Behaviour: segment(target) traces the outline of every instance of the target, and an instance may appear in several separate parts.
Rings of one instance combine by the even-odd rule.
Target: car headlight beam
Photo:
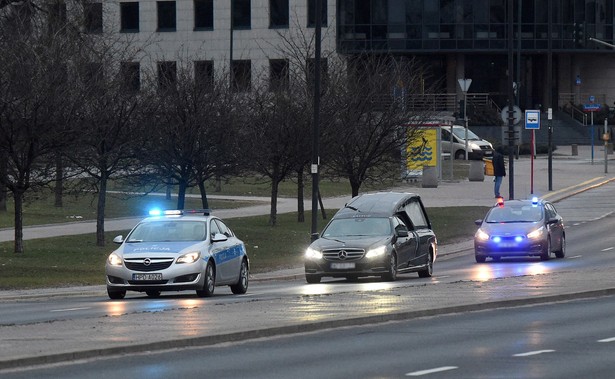
[[[120,266],[123,264],[123,260],[122,259],[118,254],[114,252],[109,255],[107,260],[109,265],[114,266]]]
[[[366,254],[366,258],[373,258],[381,256],[385,254],[386,252],[386,247],[385,245],[370,249]]]
[[[545,228],[546,227],[542,226],[540,228],[533,231],[527,234],[527,237],[530,239],[534,239],[541,238],[544,232],[545,232]]]
[[[308,259],[317,260],[322,259],[323,255],[322,252],[321,252],[310,247],[308,247],[305,252],[305,258]]]
[[[478,240],[485,241],[489,240],[490,237],[488,233],[485,232],[481,229],[479,229],[476,233],[476,237]]]
[[[200,257],[201,255],[199,251],[194,251],[196,252],[191,252],[183,255],[178,258],[176,263],[180,264],[187,263],[193,263],[197,261]]]

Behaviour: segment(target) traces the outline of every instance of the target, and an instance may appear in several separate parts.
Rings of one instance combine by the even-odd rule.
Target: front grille
[[[129,270],[143,272],[150,272],[163,270],[171,266],[174,260],[173,258],[151,258],[149,265],[145,265],[145,259],[140,258],[138,259],[125,259],[124,263]]]
[[[331,250],[327,250],[323,251],[323,256],[325,260],[332,261],[346,261],[357,260],[362,258],[364,254],[364,249],[333,249]]]

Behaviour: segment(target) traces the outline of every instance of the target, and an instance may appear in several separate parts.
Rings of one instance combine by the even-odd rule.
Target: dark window
[[[194,0],[194,26],[195,30],[213,30],[213,0]]]
[[[270,62],[270,90],[272,91],[286,89],[288,88],[289,78],[289,64],[288,60],[280,59],[271,59]]]
[[[212,89],[214,82],[213,65],[213,61],[194,61],[194,67],[195,83],[198,88]]]
[[[140,64],[137,62],[121,62],[120,73],[122,82],[125,89],[130,92],[135,92],[140,90]]]
[[[315,13],[316,5],[316,0],[308,0],[308,27],[314,27],[316,22],[315,18],[316,12]],[[327,23],[327,0],[321,0],[321,25],[326,27]]]
[[[236,60],[232,62],[232,68],[231,72],[232,76],[233,89],[238,92],[246,92],[250,91],[251,87],[251,60]]]
[[[54,34],[59,32],[65,28],[67,20],[66,15],[66,4],[62,2],[57,1],[49,4],[49,12],[48,25],[50,34]]]
[[[177,66],[176,62],[172,61],[165,61],[163,62],[158,62],[157,66],[158,76],[158,85],[160,90],[168,89],[174,86],[176,82],[177,78]]]
[[[232,0],[232,11],[233,29],[251,29],[251,0]]]
[[[176,1],[158,1],[157,4],[158,30],[159,31],[176,31]]]
[[[120,15],[121,19],[120,32],[139,32],[139,2],[124,2],[120,4]]]
[[[289,0],[269,0],[270,12],[270,27],[274,28],[285,27],[289,27]]]
[[[102,33],[103,29],[103,22],[102,3],[87,3],[84,8],[85,14],[84,16],[85,20],[85,29],[87,33]]]

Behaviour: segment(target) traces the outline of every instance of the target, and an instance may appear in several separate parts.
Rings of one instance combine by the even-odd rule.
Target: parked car
[[[128,291],[144,292],[150,297],[159,297],[162,291],[171,291],[194,290],[199,297],[213,296],[215,286],[229,285],[234,294],[243,294],[248,290],[249,260],[244,244],[222,220],[212,215],[206,210],[183,211],[175,211],[153,212],[153,216],[146,218],[137,224],[124,239],[121,235],[112,240],[121,246],[109,255],[106,264],[106,283],[108,295],[111,299],[123,299]]]
[[[464,126],[456,125],[452,125],[453,134],[452,149],[451,148],[451,126],[442,125],[441,128],[441,144],[442,152],[451,154],[456,159],[465,159],[466,151],[466,129]],[[467,145],[468,159],[473,160],[480,160],[484,158],[492,158],[494,150],[492,144],[476,135],[472,130],[468,129],[467,132]]]
[[[504,202],[503,198],[499,198],[497,204],[488,211],[484,219],[474,221],[479,227],[474,237],[475,255],[476,262],[481,263],[485,262],[487,258],[497,261],[503,257],[520,256],[539,256],[541,260],[548,260],[553,253],[558,258],[564,258],[566,250],[566,238],[563,218],[559,215],[553,204],[547,201],[534,198],[530,200],[511,200]]]
[[[309,283],[319,283],[322,277],[344,277],[350,281],[359,277],[378,276],[385,280],[394,281],[399,273],[418,272],[419,277],[432,277],[433,265],[437,256],[437,239],[419,195],[410,193],[382,192],[361,195],[354,198],[335,214],[317,239],[307,248],[304,259],[306,280]]]

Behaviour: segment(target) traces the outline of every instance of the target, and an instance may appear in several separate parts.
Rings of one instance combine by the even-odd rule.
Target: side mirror
[[[397,237],[407,237],[410,235],[408,230],[405,226],[399,225],[395,229],[395,233]]]
[[[124,240],[123,241],[123,236],[121,235],[116,236],[113,240],[113,242],[117,244],[121,244]]]
[[[555,217],[551,218],[546,222],[549,224],[555,224],[559,222],[559,219]]]
[[[313,242],[320,238],[319,233],[317,232],[312,234],[311,235],[311,242]]]
[[[228,240],[228,237],[225,235],[221,233],[216,233],[211,239],[212,242],[223,242]]]
[[[483,220],[482,219],[478,219],[474,221],[475,225],[480,226],[482,224]]]

